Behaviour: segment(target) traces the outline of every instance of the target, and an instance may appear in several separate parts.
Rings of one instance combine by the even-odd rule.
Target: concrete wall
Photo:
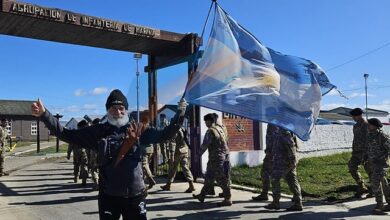
[[[352,130],[353,126],[343,125],[316,125],[312,131],[310,140],[304,142],[299,140],[299,150],[298,148],[299,157],[304,157],[321,156],[326,155],[348,151],[351,151],[352,146],[353,134]],[[383,129],[387,134],[390,134],[390,126],[384,126]]]

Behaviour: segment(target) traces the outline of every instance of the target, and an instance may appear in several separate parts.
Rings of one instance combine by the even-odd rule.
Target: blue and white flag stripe
[[[302,140],[308,140],[315,121],[319,114],[321,97],[335,87],[329,80],[323,70],[316,64],[309,60],[297,57],[282,54],[264,46],[251,34],[240,25],[217,5],[213,28],[204,53],[196,71],[188,83],[186,90],[185,98],[189,103],[236,115],[277,125],[285,128],[293,132]]]

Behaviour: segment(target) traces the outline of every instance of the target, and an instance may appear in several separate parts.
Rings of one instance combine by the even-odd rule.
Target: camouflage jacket
[[[272,152],[272,146],[274,141],[273,138],[276,135],[274,134],[277,129],[277,127],[276,126],[272,124],[268,124],[267,126],[266,135],[266,146],[265,153],[268,154]]]
[[[180,128],[176,136],[175,141],[176,145],[176,149],[175,154],[187,154],[189,150],[189,146],[187,144],[185,140],[185,132],[183,128]]]
[[[390,137],[381,130],[379,129],[372,132],[368,132],[368,146],[367,153],[368,159],[370,162],[377,163],[389,163],[390,143]]]
[[[357,122],[353,127],[353,134],[354,134],[352,146],[353,151],[357,152],[359,151],[363,151],[364,153],[367,149],[367,138],[368,128],[368,124],[364,119],[362,120]]]
[[[226,136],[222,128],[213,124],[207,131],[204,138],[203,142],[201,146],[201,151],[202,153],[207,150],[209,151],[209,163],[214,164],[218,166],[222,166],[225,161],[230,159],[229,158],[229,151],[226,140]]]
[[[294,135],[289,131],[279,127],[279,128],[274,131],[272,137],[273,141],[272,148],[272,160],[275,161],[284,160],[282,161],[289,160],[296,160],[296,155],[297,145],[294,139]]]

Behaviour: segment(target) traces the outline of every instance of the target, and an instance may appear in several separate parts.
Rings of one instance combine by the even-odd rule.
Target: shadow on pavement
[[[336,219],[342,219],[351,217],[355,217],[370,216],[370,212],[368,211],[364,211],[355,209],[351,209],[348,211],[342,212],[338,211],[328,212],[315,212],[317,213],[311,212],[297,212],[291,213],[293,212],[287,212],[287,214],[278,216],[281,219],[290,219],[311,220],[315,220]],[[359,209],[364,208],[362,209],[368,210],[372,210],[368,207],[374,206],[372,205],[368,205],[364,207],[359,207]],[[271,219],[273,218],[268,218]],[[263,219],[266,220],[268,219]]]
[[[85,196],[69,197],[68,199],[54,200],[45,201],[33,202],[21,202],[9,203],[9,205],[50,205],[67,204],[72,203],[83,202],[89,200],[97,200],[98,196],[96,195],[92,196]]]
[[[247,214],[255,214],[259,212],[255,211],[232,211],[218,210],[214,210],[212,211],[208,211],[192,213],[188,213],[173,219],[186,220],[191,220],[210,219],[240,219],[240,216]],[[161,217],[156,219],[163,220],[170,220],[174,218],[172,218]],[[259,219],[261,219],[260,216]]]

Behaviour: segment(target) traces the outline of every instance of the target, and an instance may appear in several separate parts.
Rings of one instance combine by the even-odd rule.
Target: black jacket
[[[90,148],[95,149],[98,153],[98,159],[100,167],[100,191],[108,195],[126,197],[134,197],[142,195],[145,191],[141,162],[142,160],[141,150],[139,146],[134,146],[120,162],[117,166],[114,166],[117,155],[124,139],[126,130],[130,124],[118,128],[107,123],[99,124],[77,130],[69,130],[60,125],[57,119],[47,110],[40,118],[52,133],[65,142],[86,148]],[[181,120],[178,120],[179,111],[175,118],[177,123],[172,123],[167,127],[163,129],[149,127],[140,135],[140,142],[141,146],[166,141],[172,138],[179,129]]]

